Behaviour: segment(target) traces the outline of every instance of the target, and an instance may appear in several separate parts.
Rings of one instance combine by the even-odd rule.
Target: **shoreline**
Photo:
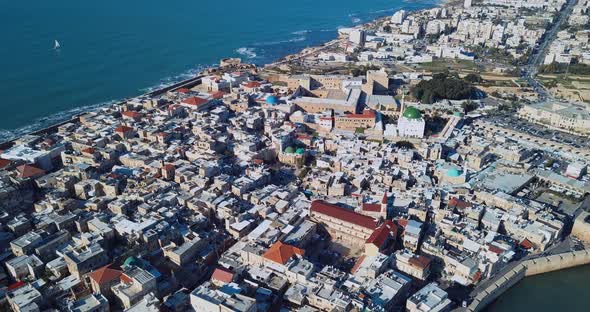
[[[29,123],[17,128],[9,129],[0,129],[0,132],[13,133],[15,135],[7,135],[6,140],[0,139],[0,149],[2,149],[16,140],[24,136],[44,133],[63,124],[77,120],[83,114],[105,107],[119,105],[129,98],[144,96],[159,92],[172,86],[185,83],[201,75],[208,70],[216,67],[211,65],[200,65],[193,69],[187,69],[185,72],[196,70],[197,74],[193,77],[181,80],[171,82],[170,84],[165,84],[161,83],[155,86],[142,88],[140,90],[147,90],[147,92],[120,99],[110,100],[85,106],[73,108],[72,110],[56,112],[50,116],[36,119]],[[337,43],[339,39],[337,34],[336,37],[319,45],[311,46],[303,49],[295,53],[285,55],[269,63],[259,64],[255,65],[262,69],[279,64],[283,64],[290,61],[284,60],[291,56],[300,55],[303,51],[311,49],[321,49],[327,47],[327,45]],[[451,5],[455,2],[461,2],[457,0],[438,0],[430,6],[418,9],[412,10],[412,12],[427,10],[437,7],[442,7]],[[364,27],[390,17],[392,12],[394,13],[405,8],[401,7],[393,10],[386,15],[375,18],[367,22],[349,27]],[[34,125],[38,123],[43,124],[43,119],[50,118],[60,114],[68,115],[62,120],[58,117],[54,118],[59,120],[57,122],[40,125],[37,129]],[[173,77],[183,76],[183,74],[178,74]],[[67,113],[72,111],[77,111],[74,113]],[[338,28],[334,31],[338,32]],[[311,54],[318,52],[312,52]]]
[[[72,122],[78,122],[80,117],[81,116],[89,112],[105,107],[112,106],[121,105],[125,103],[127,99],[123,99],[107,104],[93,109],[89,109],[70,117],[60,122],[48,125],[44,127],[13,138],[9,140],[0,143],[0,150],[2,150],[11,147],[14,142],[20,138],[27,135],[38,135],[52,132],[59,127],[65,124]],[[136,96],[137,97],[158,95],[183,86],[194,84],[204,76],[200,72],[197,76],[183,80],[161,88]]]

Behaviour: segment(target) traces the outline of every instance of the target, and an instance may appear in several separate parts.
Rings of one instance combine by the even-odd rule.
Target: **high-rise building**
[[[352,30],[349,37],[351,42],[363,46],[366,40],[366,34],[364,30],[360,29],[355,29],[353,30]]]

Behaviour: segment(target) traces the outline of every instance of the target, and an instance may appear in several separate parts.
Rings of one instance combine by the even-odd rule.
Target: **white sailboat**
[[[61,47],[60,43],[56,40],[55,39],[54,49],[56,50],[61,48]]]

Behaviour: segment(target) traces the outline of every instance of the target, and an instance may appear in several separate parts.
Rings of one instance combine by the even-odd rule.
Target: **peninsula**
[[[590,176],[587,171],[590,150],[590,0],[464,0],[421,11],[404,11],[355,27],[339,29],[338,38],[260,67],[232,57],[188,80],[81,115],[73,119],[0,145],[0,311],[237,311],[246,312],[263,311],[479,311],[525,277],[590,263]]]

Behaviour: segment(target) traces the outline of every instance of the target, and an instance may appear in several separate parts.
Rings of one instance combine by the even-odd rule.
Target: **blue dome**
[[[447,172],[447,176],[452,177],[458,177],[462,175],[462,171],[456,168],[449,168]]]
[[[270,105],[275,105],[279,104],[279,100],[276,96],[272,95],[266,98],[266,103]]]

